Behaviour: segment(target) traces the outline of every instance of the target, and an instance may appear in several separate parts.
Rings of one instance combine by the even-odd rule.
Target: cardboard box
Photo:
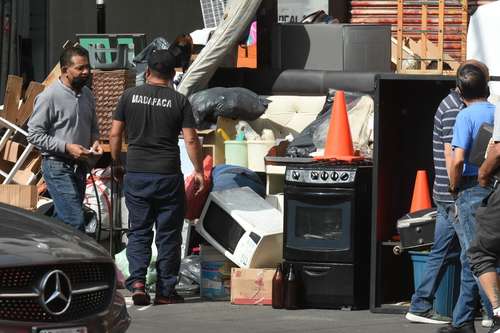
[[[38,200],[37,187],[34,185],[22,185],[6,184],[2,184],[0,187],[0,202],[12,205],[18,207],[31,210],[36,208],[37,200]]]
[[[272,280],[276,269],[257,269],[237,268],[233,268],[231,272],[231,304],[248,305],[272,305]]]
[[[2,158],[6,161],[12,162],[15,163],[19,158],[24,150],[25,147],[19,143],[11,140],[8,140],[5,145],[4,149],[3,150]]]

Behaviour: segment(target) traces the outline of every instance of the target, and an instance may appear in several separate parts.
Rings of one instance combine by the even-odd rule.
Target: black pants
[[[182,240],[181,233],[184,219],[185,205],[184,179],[182,173],[169,175],[148,173],[127,172],[124,181],[124,191],[126,203],[129,213],[129,228],[127,249],[126,253],[129,264],[130,277],[126,281],[127,287],[131,290],[134,282],[139,280],[145,282],[152,255],[153,227],[157,228],[155,241],[158,252],[156,263],[157,277],[156,293],[167,297],[172,293],[177,282],[181,257],[181,246]]]
[[[476,237],[472,242],[468,252],[469,259],[473,273],[478,277],[485,273],[492,272],[496,272],[496,268],[498,264],[500,256],[500,186],[497,185],[493,191],[485,198],[482,205],[476,210]]]

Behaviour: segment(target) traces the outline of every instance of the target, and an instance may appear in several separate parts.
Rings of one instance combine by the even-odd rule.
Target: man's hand
[[[95,155],[102,155],[103,153],[103,149],[101,145],[100,145],[98,141],[95,141],[90,150]]]
[[[125,170],[123,166],[119,163],[113,163],[112,168],[113,177],[116,182],[120,183],[124,180],[123,179],[125,173]]]
[[[199,195],[204,189],[205,185],[204,180],[204,176],[202,172],[195,172],[194,177],[195,187],[196,189],[195,196]]]
[[[483,172],[480,171],[482,170],[479,170],[478,175],[478,181],[480,186],[482,187],[486,187],[488,186],[490,182],[490,178]]]
[[[495,141],[492,145],[491,142],[488,146],[486,160],[482,164],[478,172],[478,179],[479,185],[484,187],[489,185],[493,174],[498,168],[500,165],[500,143]]]
[[[91,154],[90,150],[89,150],[82,146],[78,144],[66,144],[65,147],[66,153],[67,153],[73,157],[74,159],[78,159],[82,160],[83,159],[87,159],[90,155]]]

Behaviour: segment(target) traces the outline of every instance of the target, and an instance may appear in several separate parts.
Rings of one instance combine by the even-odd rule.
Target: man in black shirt
[[[183,302],[183,298],[175,292],[180,263],[181,233],[185,209],[184,178],[181,172],[178,142],[178,135],[182,131],[188,155],[195,168],[195,178],[199,193],[203,188],[202,159],[201,148],[195,128],[195,123],[191,107],[186,97],[171,89],[171,82],[174,75],[175,57],[167,50],[158,50],[150,56],[146,73],[146,84],[125,91],[119,102],[114,115],[110,137],[111,153],[117,169],[121,169],[120,157],[122,132],[126,129],[128,139],[127,170],[124,180],[124,189],[126,204],[129,211],[129,227],[127,251],[130,275],[126,282],[127,288],[132,291],[132,297],[135,305],[150,305],[150,298],[145,289],[145,278],[151,258],[151,246],[153,239],[153,224],[156,228],[156,245],[158,250],[157,265],[157,283],[154,304],[167,304]]]

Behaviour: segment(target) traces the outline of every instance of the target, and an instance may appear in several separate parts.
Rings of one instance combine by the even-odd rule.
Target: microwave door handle
[[[314,277],[321,277],[327,275],[330,270],[330,268],[328,267],[308,266],[303,266],[303,271],[306,275]]]

